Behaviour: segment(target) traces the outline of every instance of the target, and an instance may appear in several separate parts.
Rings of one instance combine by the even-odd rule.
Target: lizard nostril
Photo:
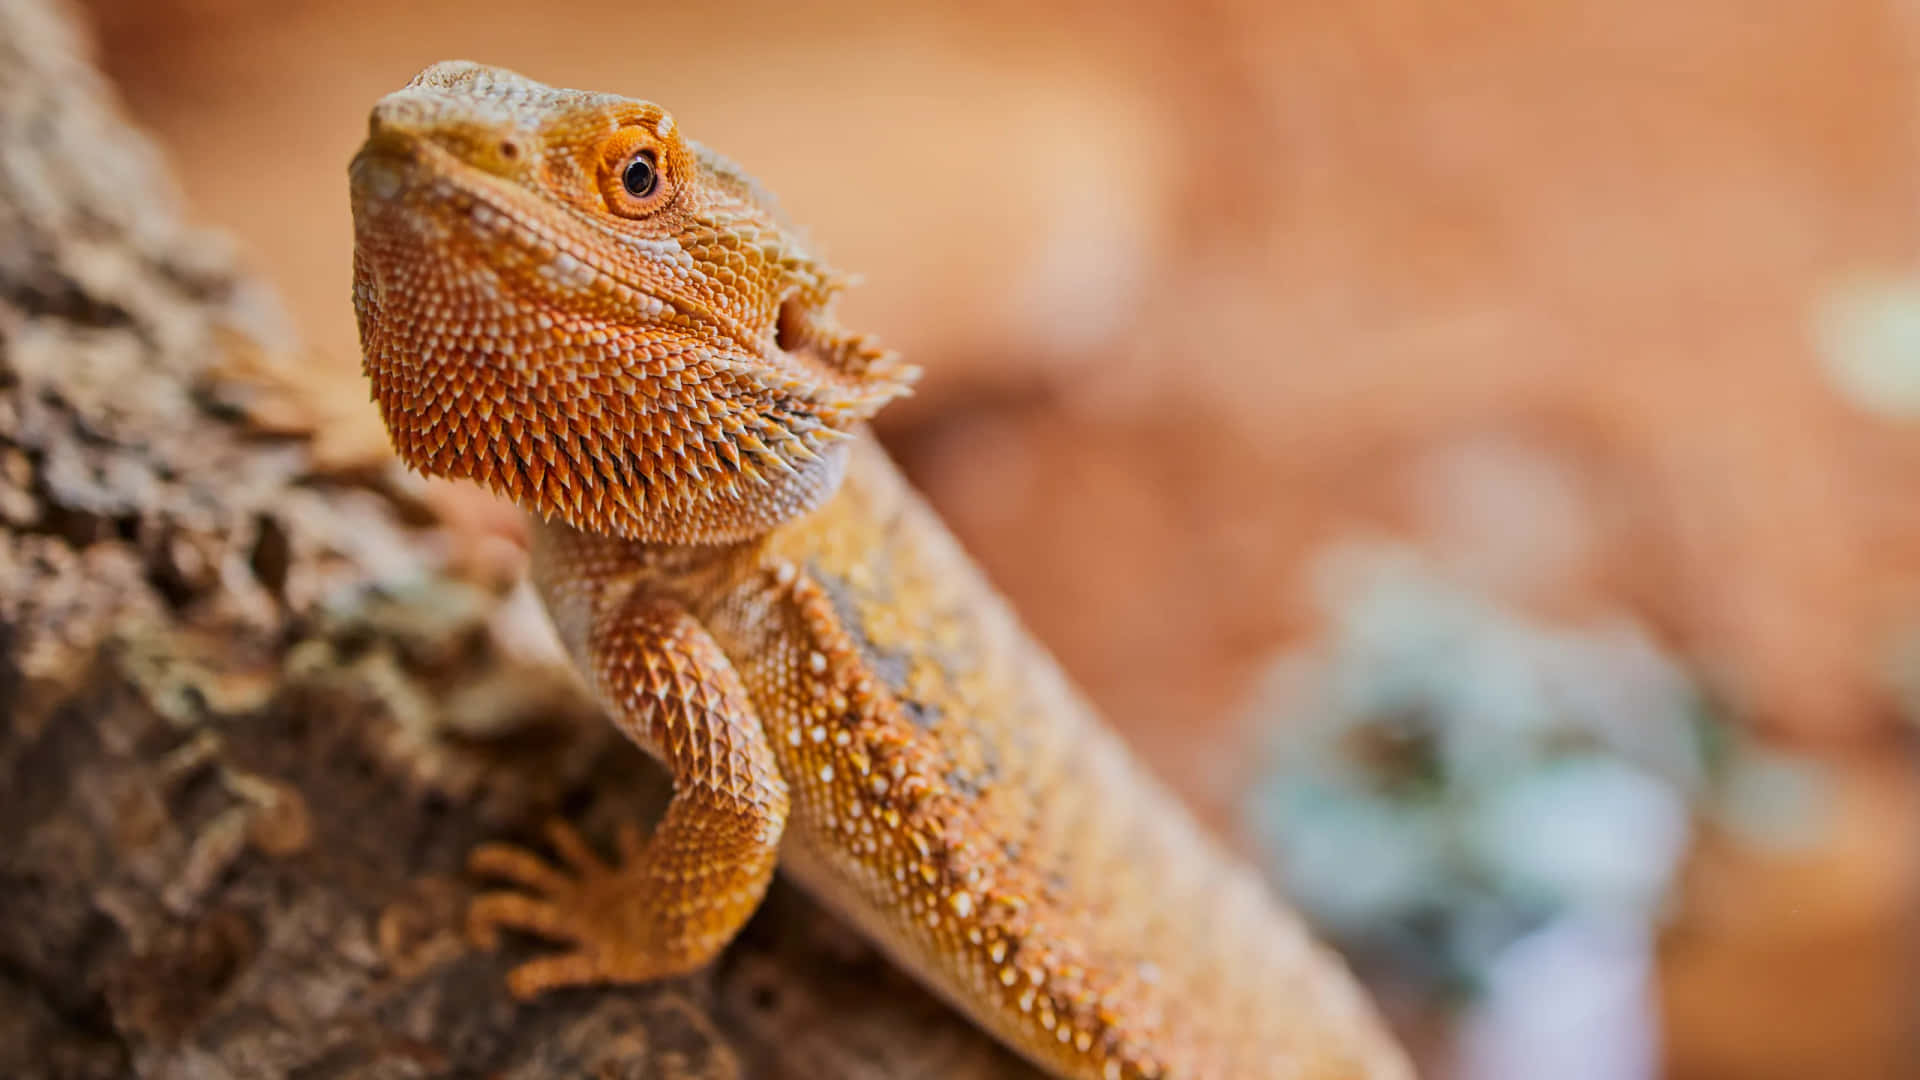
[[[499,145],[499,152],[502,158],[509,161],[517,160],[520,153],[520,147],[517,141],[510,139],[505,139]]]

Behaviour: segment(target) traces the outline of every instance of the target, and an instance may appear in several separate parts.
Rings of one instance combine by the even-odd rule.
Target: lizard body
[[[501,844],[476,851],[474,868],[516,887],[482,896],[471,913],[476,932],[521,929],[572,946],[514,970],[509,983],[521,996],[578,983],[648,980],[694,969],[714,958],[757,906],[777,863],[995,1037],[1064,1078],[1411,1076],[1350,978],[1111,736],[872,439],[863,421],[911,384],[916,370],[836,322],[830,306],[843,281],[807,250],[764,192],[729,162],[685,138],[658,105],[547,87],[502,70],[455,62],[433,66],[377,106],[351,172],[356,224],[355,293],[368,377],[399,454],[418,470],[481,481],[534,513],[534,578],[567,648],[618,726],[673,773],[676,795],[651,838],[623,830],[619,862],[606,865],[564,826],[552,833],[563,867]]]

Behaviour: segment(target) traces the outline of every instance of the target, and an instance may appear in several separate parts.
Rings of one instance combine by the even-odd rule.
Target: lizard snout
[[[378,145],[371,139],[351,160],[349,168],[350,192],[356,208],[370,198],[382,201],[392,200],[404,189],[410,166],[410,153],[395,153],[395,148]]]

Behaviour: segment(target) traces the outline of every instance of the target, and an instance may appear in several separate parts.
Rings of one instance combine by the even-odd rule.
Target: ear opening
[[[798,293],[792,293],[782,302],[777,314],[775,343],[777,347],[784,352],[793,352],[803,347],[807,342],[808,317]]]

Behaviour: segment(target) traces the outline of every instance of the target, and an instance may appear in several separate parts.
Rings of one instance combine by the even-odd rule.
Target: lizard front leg
[[[504,927],[571,944],[571,951],[525,963],[508,976],[515,995],[527,998],[556,987],[601,982],[634,982],[683,973],[712,961],[758,906],[771,879],[789,806],[789,792],[740,677],[709,634],[680,605],[641,589],[595,620],[584,645],[596,689],[620,729],[669,768],[676,792],[658,829],[645,841],[632,826],[621,831],[619,860],[603,863],[569,827],[556,824],[549,833],[564,869],[527,850],[505,845],[484,845],[472,855],[471,869],[520,887],[482,895],[470,910],[469,930],[484,943]]]

